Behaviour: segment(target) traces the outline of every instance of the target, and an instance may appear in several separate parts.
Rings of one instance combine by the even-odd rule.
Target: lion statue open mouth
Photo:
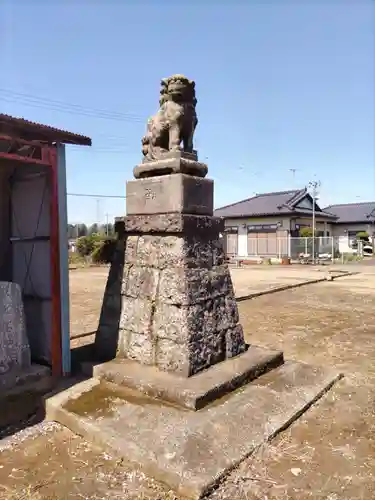
[[[160,102],[160,110],[148,121],[146,134],[142,139],[142,152],[144,156],[144,161],[149,161],[160,159],[163,153],[183,151],[187,153],[193,153],[193,135],[198,122],[196,110],[195,82],[182,75],[174,75],[161,81]],[[181,143],[184,145],[181,149]]]

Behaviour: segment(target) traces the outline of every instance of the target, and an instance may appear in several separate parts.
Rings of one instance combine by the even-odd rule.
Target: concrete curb
[[[283,291],[304,286],[326,281],[348,276],[359,274],[359,272],[347,272],[334,276],[330,275],[330,278],[326,277],[314,279],[288,285],[284,285],[257,292],[255,292],[242,296],[236,297],[236,301],[240,302],[261,296]]]

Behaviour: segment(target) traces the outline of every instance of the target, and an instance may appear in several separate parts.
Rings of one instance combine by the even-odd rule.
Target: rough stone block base
[[[188,377],[226,359],[239,355],[246,350],[242,328],[239,324],[238,311],[229,269],[224,263],[224,252],[215,234],[193,235],[163,233],[165,234],[134,234],[126,237],[125,263],[123,268],[121,317],[119,322],[118,349],[117,355],[148,365],[155,365],[160,369]]]
[[[95,345],[98,360],[106,361],[116,356],[136,361],[144,365],[152,365],[164,370],[188,377],[220,362],[243,353],[246,349],[242,328],[239,323],[237,306],[229,269],[226,263],[219,232],[222,228],[222,221],[215,217],[180,214],[155,214],[153,215],[129,216],[117,221],[119,235],[106,287]]]
[[[159,400],[149,398],[142,393],[92,378],[73,387],[53,397],[46,401],[47,417],[59,422],[85,438],[140,468],[146,473],[162,481],[188,498],[199,499],[205,495],[234,467],[252,453],[254,449],[287,427],[328,390],[340,375],[329,370],[292,362],[285,364],[261,377],[234,393],[221,399],[199,411],[182,410]]]

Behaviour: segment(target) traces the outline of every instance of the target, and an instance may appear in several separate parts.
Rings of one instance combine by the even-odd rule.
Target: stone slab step
[[[94,378],[82,382],[68,390],[49,398],[46,402],[47,418],[57,421],[111,453],[142,469],[145,473],[166,483],[182,495],[195,499],[202,498],[234,467],[253,452],[255,448],[271,438],[289,425],[327,391],[341,375],[331,370],[293,362],[288,362],[249,384],[198,411],[190,411],[150,398],[139,392]]]
[[[284,361],[282,352],[265,349],[255,346],[250,346],[245,353],[217,364],[189,378],[179,376],[159,370],[155,367],[143,365],[127,359],[117,359],[96,366],[89,363],[82,363],[82,371],[88,375],[96,377],[137,390],[151,397],[158,398],[194,410],[200,409],[214,400],[238,388],[274,368],[281,365]]]

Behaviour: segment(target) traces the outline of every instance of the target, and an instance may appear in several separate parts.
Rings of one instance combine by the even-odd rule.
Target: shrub
[[[365,231],[360,231],[362,232],[358,232],[356,236],[357,240],[361,240],[367,242],[369,241],[369,234]]]
[[[115,249],[116,241],[114,238],[107,238],[100,241],[95,242],[95,247],[91,254],[92,262],[96,264],[111,263],[113,255]]]
[[[304,227],[300,229],[299,232],[300,237],[309,238],[311,238],[313,235],[313,231],[311,227]]]
[[[102,236],[98,234],[94,234],[87,236],[83,236],[77,239],[76,246],[77,244],[77,252],[83,257],[85,257],[91,255],[95,248],[97,243],[98,243],[103,240]]]

